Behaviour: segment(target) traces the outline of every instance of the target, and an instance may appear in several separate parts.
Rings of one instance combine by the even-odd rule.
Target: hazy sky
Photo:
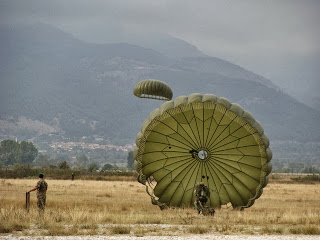
[[[118,40],[125,41],[125,33],[132,32],[136,34],[144,32],[157,32],[166,33],[189,42],[208,55],[221,58],[232,62],[268,78],[289,92],[299,97],[310,95],[320,95],[320,61],[320,0],[270,0],[266,1],[246,0],[151,0],[58,0],[51,1],[39,0],[0,0],[0,23],[28,22],[43,22],[55,25],[83,40],[103,43]]]

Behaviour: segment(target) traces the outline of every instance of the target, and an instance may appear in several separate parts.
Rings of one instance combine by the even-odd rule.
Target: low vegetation
[[[102,180],[113,181],[117,180],[136,181],[137,177],[137,173],[135,171],[121,170],[109,170],[91,171],[87,169],[78,169],[62,168],[58,168],[54,169],[45,167],[39,168],[30,167],[29,165],[16,165],[13,167],[0,167],[0,177],[4,179],[34,178],[41,172],[45,174],[45,177],[49,179],[70,180],[73,172],[75,180],[98,180],[96,181]]]
[[[295,177],[291,178],[293,181],[303,183],[307,183],[320,182],[320,175],[311,174],[313,175],[302,176],[304,177],[298,176],[300,177]]]
[[[25,208],[25,192],[34,186],[38,179],[0,179],[0,236],[11,234],[15,236],[37,236],[46,235],[57,236],[80,235],[107,235],[158,236],[204,234],[233,234],[302,235],[320,235],[320,185],[318,181],[303,183],[298,182],[287,177],[285,182],[280,178],[271,179],[263,194],[252,207],[243,211],[235,211],[228,209],[216,210],[215,217],[206,217],[198,214],[194,208],[182,209],[169,209],[161,211],[158,207],[152,205],[143,185],[133,181],[128,181],[127,177],[113,176],[113,181],[73,180],[60,180],[46,179],[49,185],[47,195],[47,207],[44,215],[39,215],[36,206],[36,192],[31,192],[31,207],[28,214]]]

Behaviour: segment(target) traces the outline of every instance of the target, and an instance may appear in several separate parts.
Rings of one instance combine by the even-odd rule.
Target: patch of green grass
[[[98,229],[98,225],[97,224],[89,223],[91,224],[86,223],[85,224],[81,224],[80,227],[82,229]]]
[[[111,233],[114,234],[130,234],[131,230],[131,227],[127,226],[119,225],[120,226],[115,226],[111,228]]]
[[[146,236],[145,235],[148,231],[146,229],[142,228],[138,228],[134,230],[134,232],[135,236],[140,237]]]
[[[18,223],[8,224],[4,222],[2,223],[0,223],[0,233],[11,233],[15,231],[22,231],[27,228],[29,227],[25,224],[22,224]]]
[[[203,234],[209,232],[210,228],[208,227],[197,226],[193,226],[188,228],[188,232],[194,234]]]
[[[165,223],[161,221],[163,220],[156,218],[157,219],[147,218],[148,219],[142,218],[144,219],[139,219],[135,220],[134,224],[162,224]]]
[[[302,234],[302,228],[300,227],[291,227],[290,229],[289,227],[289,232],[292,234]]]
[[[279,227],[266,226],[261,229],[261,233],[266,234],[270,234],[268,235],[275,234],[282,234],[284,231],[284,229]]]
[[[68,236],[73,235],[78,233],[78,230],[73,228],[72,229],[68,229],[59,225],[53,225],[46,231],[45,235],[52,236]]]
[[[6,224],[1,223],[0,226],[0,233],[11,233],[13,231],[12,227]]]
[[[303,227],[302,230],[303,234],[308,235],[320,235],[320,228],[313,226],[306,226],[308,227]]]
[[[313,235],[319,235],[320,233],[320,229],[318,227],[312,226],[308,226],[304,227],[293,227],[289,228],[289,232],[292,234],[296,234]]]

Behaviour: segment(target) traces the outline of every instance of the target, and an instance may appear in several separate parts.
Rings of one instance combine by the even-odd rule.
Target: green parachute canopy
[[[153,204],[163,207],[181,207],[192,206],[195,200],[194,191],[195,184],[202,182],[209,187],[211,195],[206,205],[216,208],[230,207],[243,209],[252,206],[255,200],[261,196],[263,189],[268,184],[268,177],[272,168],[270,161],[273,155],[269,147],[269,140],[262,127],[249,112],[245,111],[237,104],[231,103],[226,99],[210,94],[201,95],[196,93],[188,96],[181,96],[172,101],[165,102],[161,107],[154,110],[143,124],[141,129],[136,138],[136,147],[134,152],[135,166],[138,173],[138,181],[146,186],[146,191],[150,196]]]
[[[140,98],[145,98],[161,100],[165,100],[167,101],[172,99],[173,94],[171,88],[165,83],[161,81],[152,79],[148,79],[140,82],[135,86],[133,91],[134,95]]]

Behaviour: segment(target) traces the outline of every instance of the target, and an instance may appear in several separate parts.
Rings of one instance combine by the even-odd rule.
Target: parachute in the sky
[[[140,82],[136,84],[133,91],[134,95],[141,98],[148,98],[152,99],[165,100],[167,101],[172,99],[173,94],[171,88],[165,83],[161,81],[152,79],[148,79]]]
[[[161,107],[154,110],[143,124],[141,129],[136,138],[136,147],[134,152],[135,166],[138,173],[138,181],[146,186],[146,191],[150,196],[153,204],[163,207],[177,207],[192,206],[195,200],[194,191],[194,186],[201,182],[208,186],[211,194],[207,204],[214,208],[219,208],[224,206],[243,209],[252,206],[255,200],[261,196],[263,189],[268,184],[268,177],[272,168],[270,161],[273,155],[269,147],[269,140],[259,122],[257,122],[249,112],[245,111],[237,104],[231,103],[226,99],[210,94],[203,95],[195,93],[188,96],[181,96],[172,101],[164,102]]]

